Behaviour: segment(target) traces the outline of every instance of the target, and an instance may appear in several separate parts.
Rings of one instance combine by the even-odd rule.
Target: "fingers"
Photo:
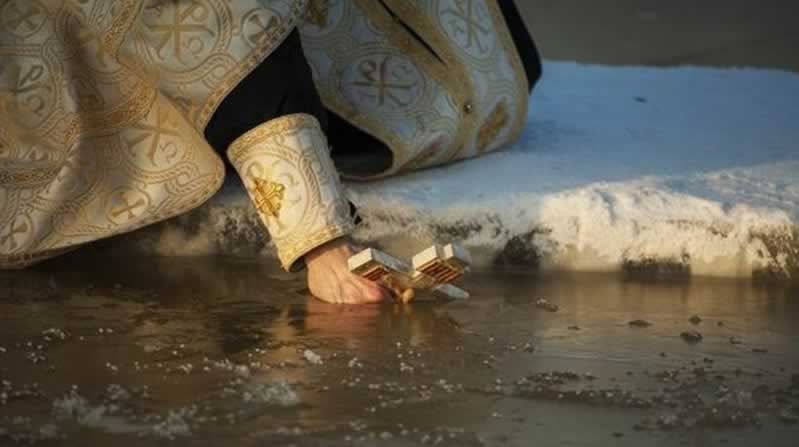
[[[346,304],[360,304],[381,302],[387,298],[385,291],[378,285],[372,282],[361,279],[360,277],[352,276],[341,281],[339,291],[334,302]]]
[[[407,289],[397,286],[393,286],[391,291],[396,299],[403,304],[407,304],[411,302],[415,297],[415,290],[412,288],[407,288]]]
[[[382,287],[376,283],[359,277],[355,277],[360,284],[363,302],[378,302],[386,300],[390,297],[388,292]]]
[[[398,295],[400,300],[403,304],[407,304],[414,300],[415,298],[415,291],[413,288],[409,288],[402,291],[402,293]]]
[[[339,304],[354,304],[375,303],[383,301],[391,297],[391,293],[379,284],[351,273],[348,268],[347,259],[361,247],[355,247],[350,241],[341,241],[337,244],[329,244],[308,257],[308,277],[309,289],[314,296],[325,302]],[[403,290],[398,290],[397,297],[403,296]]]
[[[361,302],[360,297],[360,290],[352,283],[348,281],[342,281],[340,288],[340,294],[336,298],[336,304],[356,304]]]
[[[388,290],[393,296],[396,300],[404,304],[411,302],[415,297],[415,290],[412,288],[405,288],[400,284],[394,281],[391,277],[387,277],[384,283]]]

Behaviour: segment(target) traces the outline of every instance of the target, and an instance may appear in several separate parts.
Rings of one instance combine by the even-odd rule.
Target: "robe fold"
[[[127,232],[187,212],[208,200],[221,186],[225,173],[223,157],[243,135],[259,135],[257,127],[286,131],[268,141],[247,140],[246,148],[270,163],[253,178],[251,168],[235,165],[270,233],[308,226],[284,220],[321,215],[310,233],[283,234],[283,240],[325,241],[317,235],[341,236],[352,228],[344,216],[348,210],[330,156],[347,178],[368,179],[441,164],[494,150],[516,139],[526,119],[529,90],[540,74],[540,62],[528,34],[506,16],[513,3],[506,0],[8,0],[0,2],[0,268],[24,267],[92,241]],[[321,101],[322,107],[311,105],[309,110],[284,110],[302,117],[286,120],[278,116],[290,101],[280,100],[277,109],[240,106],[255,94],[278,98],[293,87],[263,81],[262,68],[269,68],[271,55],[300,47],[302,58],[297,72],[276,75],[291,80],[302,101]],[[288,270],[314,245],[292,246],[291,255],[280,256]],[[296,159],[292,169],[276,163]],[[296,129],[285,128],[285,123],[298,123]],[[250,156],[236,151],[241,161]],[[262,195],[266,184],[271,195]]]

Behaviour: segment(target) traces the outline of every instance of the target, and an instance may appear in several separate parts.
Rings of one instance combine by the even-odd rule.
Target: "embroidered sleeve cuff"
[[[293,114],[269,121],[251,130],[234,141],[228,150],[228,156],[241,177],[261,219],[268,229],[283,268],[289,271],[299,270],[303,265],[302,259],[305,254],[324,243],[349,234],[354,227],[348,202],[343,193],[338,174],[329,153],[326,139],[317,120],[313,116],[305,114]]]

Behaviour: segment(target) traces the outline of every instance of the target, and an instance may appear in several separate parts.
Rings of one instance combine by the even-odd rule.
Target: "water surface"
[[[197,259],[83,261],[65,258],[30,271],[0,272],[0,445],[29,442],[80,446],[197,445],[533,445],[795,445],[799,412],[799,294],[789,288],[730,281],[646,282],[610,275],[540,276],[504,271],[473,273],[463,284],[474,296],[467,302],[422,300],[411,305],[330,307],[309,297],[300,276],[287,276],[271,266],[240,261]],[[701,341],[689,342],[680,335],[688,330],[700,333]]]

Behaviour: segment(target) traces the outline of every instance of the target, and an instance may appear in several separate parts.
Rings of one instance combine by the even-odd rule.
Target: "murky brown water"
[[[611,276],[537,276],[506,272],[476,273],[464,284],[474,295],[468,302],[418,302],[408,306],[330,307],[307,297],[301,278],[286,276],[271,267],[241,262],[210,260],[113,261],[94,266],[66,258],[33,271],[0,272],[0,445],[35,442],[57,445],[114,446],[173,445],[552,445],[793,445],[799,432],[799,293],[786,288],[754,286],[747,282],[694,280],[690,283],[638,282]],[[679,334],[698,330],[703,340],[691,344]],[[559,307],[554,313],[535,303],[540,297]],[[636,319],[650,324],[629,325]],[[696,314],[702,322],[688,321]]]

